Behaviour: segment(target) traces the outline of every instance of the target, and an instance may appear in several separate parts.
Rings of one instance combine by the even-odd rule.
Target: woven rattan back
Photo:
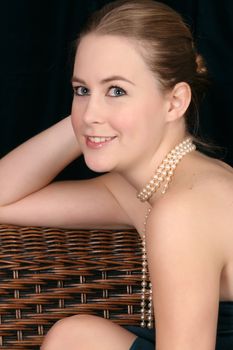
[[[138,325],[140,321],[141,242],[136,231],[86,230],[71,230],[31,227],[21,227],[0,225],[0,348],[9,350],[26,349],[38,349],[44,335],[54,322],[64,317],[76,314],[93,314],[108,318],[122,325]]]

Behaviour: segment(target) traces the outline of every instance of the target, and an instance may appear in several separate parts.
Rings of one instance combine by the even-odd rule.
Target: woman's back
[[[177,168],[176,175],[170,188],[165,197],[160,196],[155,205],[155,211],[161,205],[162,208],[161,213],[168,211],[171,207],[175,210],[180,210],[180,208],[175,209],[174,206],[178,207],[179,205],[191,211],[190,226],[194,225],[196,230],[200,232],[204,242],[207,235],[209,244],[206,248],[215,250],[216,258],[222,262],[221,278],[220,283],[220,300],[224,301],[233,301],[233,169],[225,163],[216,159],[208,157],[201,153],[195,152],[181,162]]]

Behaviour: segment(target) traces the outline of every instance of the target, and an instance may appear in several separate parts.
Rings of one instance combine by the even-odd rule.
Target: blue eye
[[[88,89],[86,87],[82,86],[77,86],[75,87],[74,85],[73,90],[75,95],[78,96],[83,96],[88,95]]]
[[[118,97],[122,96],[126,94],[125,90],[117,86],[111,86],[109,90],[110,92],[112,89],[113,93],[114,94],[110,94],[111,97]]]

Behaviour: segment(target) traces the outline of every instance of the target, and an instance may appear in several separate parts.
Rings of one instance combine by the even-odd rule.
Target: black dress
[[[233,350],[233,301],[221,301],[219,304],[218,323],[217,328],[216,341],[216,345],[215,350]],[[151,330],[144,328],[132,326],[128,326],[127,329],[133,333],[137,335],[137,337],[132,345],[129,350],[155,350],[155,330]]]

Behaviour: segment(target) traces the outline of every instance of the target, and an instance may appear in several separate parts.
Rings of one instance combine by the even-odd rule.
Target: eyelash
[[[84,86],[75,86],[77,87],[73,87],[74,95],[81,97],[88,95],[89,94],[82,94],[78,93],[78,91],[81,87],[82,88],[88,91],[88,89]],[[118,97],[122,96],[126,94],[126,91],[120,87],[118,86],[113,86],[109,87],[109,90],[114,89],[122,90],[120,91],[124,93],[123,94],[112,96],[109,97]]]

